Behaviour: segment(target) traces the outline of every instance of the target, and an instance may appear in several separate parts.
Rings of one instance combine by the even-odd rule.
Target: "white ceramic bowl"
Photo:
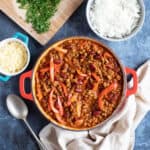
[[[86,15],[87,21],[92,31],[98,36],[106,40],[111,41],[123,41],[129,39],[134,36],[135,36],[138,31],[140,31],[142,26],[143,26],[145,18],[145,10],[144,1],[142,0],[137,0],[139,3],[141,7],[141,16],[139,22],[137,26],[130,34],[125,36],[121,38],[116,38],[103,36],[100,32],[97,31],[95,27],[94,28],[92,21],[91,23],[90,12],[95,0],[88,0],[86,10]]]
[[[9,42],[14,42],[12,41],[17,42],[24,46],[27,53],[27,61],[25,66],[20,70],[18,72],[12,73],[5,72],[4,70],[0,69],[0,73],[6,76],[15,76],[23,72],[27,67],[30,61],[30,52],[26,44],[20,40],[16,38],[7,38],[9,39],[2,40],[0,43],[0,47]]]

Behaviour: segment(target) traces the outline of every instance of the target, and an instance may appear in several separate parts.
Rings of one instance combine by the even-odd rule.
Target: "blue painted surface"
[[[31,61],[29,66],[27,70],[31,69],[38,57],[43,51],[47,46],[56,41],[66,37],[77,35],[89,36],[103,42],[113,49],[118,56],[122,61],[124,65],[132,68],[136,68],[148,59],[150,58],[150,8],[150,0],[144,0],[146,8],[146,17],[144,25],[142,29],[136,36],[131,39],[127,41],[121,42],[110,42],[103,40],[99,38],[92,32],[87,24],[85,17],[85,12],[86,0],[82,5],[71,17],[68,21],[59,31],[49,43],[44,47],[39,45],[36,41],[31,38],[30,37],[29,46],[31,53]],[[29,132],[25,126],[22,122],[12,118],[9,114],[6,107],[6,96],[11,93],[19,94],[18,84],[19,76],[11,78],[7,83],[0,83],[0,150],[37,150],[38,148],[32,137]],[[141,122],[136,131],[136,141],[134,150],[150,150],[150,113],[148,113],[142,122]],[[0,13],[0,40],[10,37],[16,32],[19,32],[26,33],[8,18],[4,14]],[[32,102],[26,102],[29,108],[30,113],[28,119],[32,127],[37,134],[42,127],[48,123],[48,122],[40,113]]]

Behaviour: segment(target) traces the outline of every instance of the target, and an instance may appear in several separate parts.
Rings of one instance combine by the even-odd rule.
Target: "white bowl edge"
[[[137,34],[141,29],[144,23],[145,17],[145,8],[144,1],[142,0],[138,0],[139,3],[141,7],[141,17],[138,25],[130,34],[125,37],[121,38],[112,38],[106,37],[100,34],[100,33],[96,31],[92,24],[90,20],[90,16],[89,15],[90,9],[92,5],[92,3],[96,0],[88,0],[86,8],[86,18],[89,26],[94,33],[99,37],[105,40],[111,41],[114,42],[127,40],[131,38]]]
[[[0,68],[0,73],[7,76],[15,76],[21,73],[26,69],[29,64],[30,60],[30,53],[29,49],[25,43],[18,39],[14,38],[8,38],[6,39],[5,39],[1,41],[0,40],[0,45],[1,45],[10,41],[16,41],[22,44],[25,48],[27,52],[27,61],[25,66],[19,71],[14,73],[10,73],[6,72],[1,69]]]

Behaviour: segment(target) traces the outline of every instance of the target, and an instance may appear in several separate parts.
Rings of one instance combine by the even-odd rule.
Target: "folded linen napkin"
[[[42,129],[39,135],[42,142],[44,143],[48,150],[103,150],[132,150],[134,146],[135,134],[135,130],[138,125],[145,115],[150,109],[150,83],[149,85],[150,77],[150,60],[149,60],[137,70],[138,80],[139,80],[138,89],[136,94],[131,96],[126,99],[123,107],[117,115],[112,118],[109,122],[100,128],[96,128],[96,129],[90,131],[90,133],[91,137],[96,140],[92,140],[88,137],[88,133],[87,131],[79,132],[74,132],[65,130],[57,127],[51,124],[48,125]],[[130,83],[131,84],[132,80]]]

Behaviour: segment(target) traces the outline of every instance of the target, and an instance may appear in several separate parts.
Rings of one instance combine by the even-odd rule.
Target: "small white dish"
[[[25,64],[19,71],[11,73],[9,72],[4,71],[1,67],[0,69],[0,74],[3,74],[1,75],[0,76],[0,81],[5,81],[9,80],[10,77],[18,75],[24,71],[27,67],[29,65],[30,59],[30,53],[29,49],[27,45],[28,45],[28,38],[27,36],[20,33],[16,33],[12,38],[8,38],[1,41],[0,42],[0,47],[4,47],[2,46],[5,45],[8,43],[12,42],[16,42],[23,46],[25,51],[26,51],[26,62]]]
[[[95,0],[88,0],[86,10],[86,15],[87,21],[92,31],[99,37],[109,41],[114,41],[112,42],[117,41],[122,41],[127,40],[131,38],[137,34],[137,31],[138,33],[141,29],[144,23],[145,17],[145,8],[144,1],[142,0],[138,0],[139,4],[141,7],[141,16],[139,22],[137,26],[130,34],[125,36],[121,38],[107,37],[102,35],[94,26],[91,20],[90,16],[90,12],[94,3]]]

